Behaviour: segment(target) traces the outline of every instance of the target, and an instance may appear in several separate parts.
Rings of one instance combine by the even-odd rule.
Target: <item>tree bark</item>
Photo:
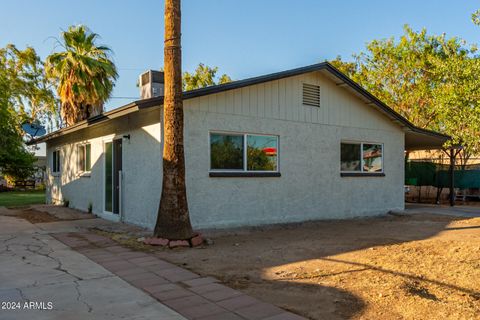
[[[183,130],[184,122],[182,92],[181,47],[181,15],[180,0],[165,0],[165,34],[164,63],[165,87],[163,121],[164,125],[163,168],[163,175],[162,190],[156,225],[154,232],[154,236],[174,240],[183,240],[192,238],[193,233],[189,216],[186,191]]]

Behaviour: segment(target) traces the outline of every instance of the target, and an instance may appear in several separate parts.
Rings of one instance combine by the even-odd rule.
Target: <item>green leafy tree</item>
[[[57,111],[54,95],[45,77],[41,61],[34,49],[29,47],[24,50],[19,50],[13,45],[8,45],[0,50],[0,172],[10,180],[20,180],[29,177],[34,172],[33,165],[35,159],[34,154],[26,149],[21,128],[21,123],[44,120],[54,117]]]
[[[186,91],[192,90],[209,86],[231,82],[232,80],[228,75],[224,74],[217,78],[218,67],[210,67],[201,63],[197,67],[194,73],[184,72],[183,75],[183,90]]]
[[[417,33],[406,25],[404,35],[397,41],[393,38],[373,41],[367,44],[366,52],[354,55],[354,62],[345,62],[339,57],[332,63],[362,86],[419,127],[440,131],[452,136],[452,140],[448,144],[463,145],[462,160],[465,164],[471,156],[480,152],[480,83],[477,78],[480,73],[480,65],[476,46],[467,46],[466,42],[456,37],[448,38],[444,35],[428,35],[425,29]]]
[[[32,175],[34,171],[33,164],[35,160],[33,153],[28,151],[23,143],[22,134],[19,128],[19,123],[17,115],[14,110],[9,107],[7,102],[3,93],[5,88],[2,75],[0,75],[0,104],[0,172],[9,180],[22,180]]]
[[[0,49],[0,67],[2,86],[2,98],[6,106],[13,112],[18,123],[38,121],[53,127],[58,126],[58,103],[55,98],[51,83],[46,79],[43,63],[32,47],[28,47],[23,50],[19,50],[14,45],[10,44],[5,47]]]
[[[269,156],[260,148],[253,147],[248,145],[247,150],[248,166],[248,170],[264,170],[271,171],[276,170],[276,159]]]
[[[231,137],[226,137],[226,138],[211,144],[211,162],[212,168],[221,169],[233,169],[231,168],[239,169],[243,169],[243,156],[242,141]]]
[[[64,51],[52,54],[46,58],[46,67],[47,75],[57,84],[57,92],[61,102],[61,115],[67,127],[87,118],[103,113],[103,105],[110,97],[116,80],[118,76],[116,68],[110,57],[111,50],[106,46],[96,44],[99,35],[90,31],[87,27],[81,25],[77,26],[70,26],[67,31],[62,33],[62,39],[60,43]]]
[[[480,26],[480,10],[477,10],[473,13],[472,14],[471,18],[473,23],[476,25]]]

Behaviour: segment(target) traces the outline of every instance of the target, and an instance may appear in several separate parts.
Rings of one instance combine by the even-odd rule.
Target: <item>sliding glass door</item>
[[[105,159],[105,180],[104,178],[105,186],[104,188],[105,192],[105,212],[113,212],[113,143],[108,141],[105,145],[105,153],[104,151]]]
[[[105,211],[110,213],[119,214],[120,210],[121,186],[122,158],[122,140],[118,139],[111,142],[106,142],[104,146],[105,164],[104,187],[105,193],[104,197],[105,201]]]

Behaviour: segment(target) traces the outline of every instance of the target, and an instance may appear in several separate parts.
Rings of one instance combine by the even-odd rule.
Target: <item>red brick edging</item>
[[[148,293],[153,297],[188,319],[197,320],[239,320],[243,319],[252,320],[300,320],[305,318],[289,312],[275,306],[256,299],[222,284],[216,279],[212,277],[204,277],[165,261],[161,259],[154,254],[134,251],[119,245],[114,241],[104,236],[88,233],[70,233],[52,234],[55,238],[102,266],[130,284]]]

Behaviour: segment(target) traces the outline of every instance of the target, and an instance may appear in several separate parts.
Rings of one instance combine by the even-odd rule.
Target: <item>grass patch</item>
[[[30,205],[37,204],[45,204],[45,190],[32,190],[30,191],[22,191],[0,192],[0,206],[11,207],[17,207]]]

